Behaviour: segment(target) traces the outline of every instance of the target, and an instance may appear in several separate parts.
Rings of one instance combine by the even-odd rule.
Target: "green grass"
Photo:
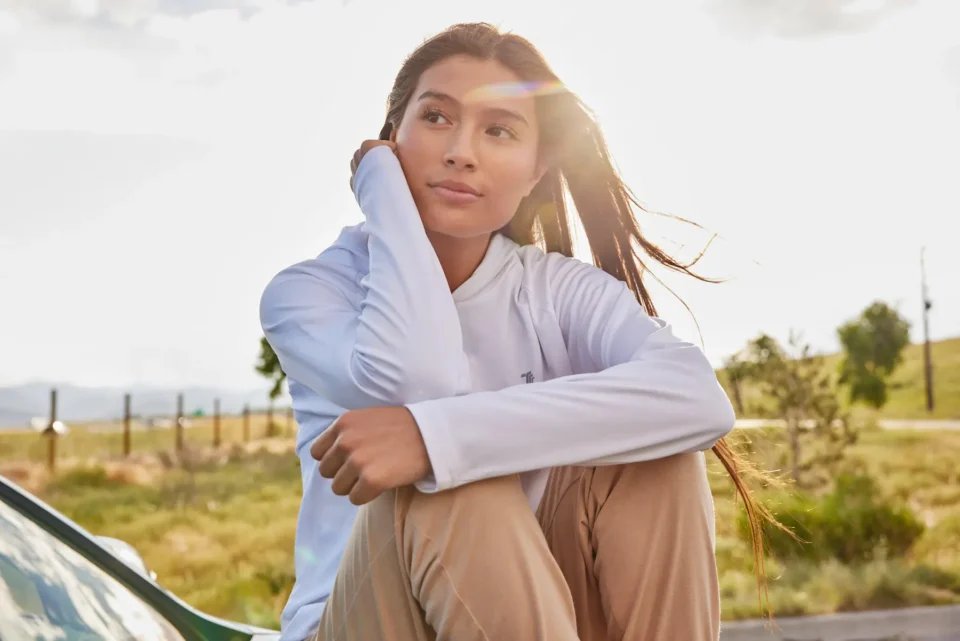
[[[927,412],[924,373],[923,345],[909,345],[904,349],[904,361],[891,377],[887,404],[878,412],[861,407],[856,408],[857,416],[893,419],[960,419],[960,337],[931,343],[934,387],[935,407],[932,413]],[[747,384],[742,386],[741,391],[746,415],[763,414],[751,408],[763,409],[766,405],[758,389]],[[825,367],[832,372],[836,371],[841,358],[840,354],[825,355]],[[730,394],[730,385],[722,369],[718,375]]]
[[[20,468],[0,467],[0,474],[19,469],[20,479],[43,498],[94,533],[120,538],[137,547],[163,584],[190,603],[214,615],[274,627],[293,583],[294,532],[301,493],[299,468],[290,440],[277,439],[256,444],[193,452],[177,467],[173,455],[142,456],[129,463],[113,460],[65,468],[51,480],[44,477],[42,465],[33,477]],[[849,452],[849,464],[875,476],[885,497],[906,502],[928,527],[906,557],[877,560],[848,567],[837,562],[767,561],[770,600],[777,616],[960,602],[960,444],[960,432],[869,430]],[[712,455],[708,455],[717,513],[717,556],[721,580],[723,618],[752,618],[760,615],[751,548],[739,535],[732,485]],[[769,469],[784,447],[780,430],[749,430],[736,436],[753,440],[751,458]],[[765,501],[777,501],[785,492],[768,487],[757,491]],[[260,445],[270,445],[274,451],[253,451]]]
[[[905,558],[879,559],[866,564],[846,566],[834,561],[819,564],[810,562],[766,560],[770,602],[776,616],[819,614],[851,610],[960,603],[960,467],[960,431],[871,430],[862,433],[859,442],[848,450],[846,466],[874,476],[885,499],[904,502],[928,527]],[[762,614],[757,598],[753,559],[750,548],[739,535],[733,485],[713,456],[708,456],[717,514],[717,556],[721,579],[723,615],[725,619],[758,617]],[[753,440],[751,459],[769,471],[786,447],[783,432],[778,430],[739,431],[736,438]],[[757,490],[757,495],[770,506],[784,498],[785,491],[771,488]]]
[[[163,473],[153,485],[132,484],[128,475],[108,473],[100,466],[78,467],[57,477],[41,492],[40,496],[90,531],[126,540],[139,550],[161,584],[205,612],[239,621],[279,628],[279,614],[293,584],[293,558],[295,525],[300,497],[300,474],[298,461],[288,448],[285,453],[246,453],[235,447],[233,452],[193,464],[193,470],[172,469]]]

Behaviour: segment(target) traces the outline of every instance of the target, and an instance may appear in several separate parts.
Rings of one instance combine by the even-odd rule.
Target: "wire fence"
[[[39,422],[35,420],[31,429],[0,430],[0,461],[19,461],[44,462],[50,471],[54,472],[59,461],[98,458],[126,458],[135,454],[162,451],[182,452],[189,449],[222,447],[270,438],[293,438],[296,433],[296,424],[291,407],[252,408],[247,404],[240,413],[221,413],[219,399],[214,399],[212,414],[185,414],[183,393],[176,396],[176,413],[167,416],[159,415],[142,416],[132,413],[132,394],[124,394],[122,417],[72,423],[68,425],[58,419],[57,390],[51,391],[49,417]]]

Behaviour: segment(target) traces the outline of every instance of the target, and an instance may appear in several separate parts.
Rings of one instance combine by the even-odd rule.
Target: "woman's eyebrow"
[[[501,107],[483,107],[482,110],[493,114],[501,118],[512,120],[519,122],[525,125],[529,125],[527,119],[521,114],[515,111]],[[427,99],[431,99],[443,102],[447,102],[458,106],[462,103],[451,95],[435,90],[426,90],[417,97],[417,102]]]
[[[493,114],[502,119],[511,120],[527,125],[529,124],[525,118],[520,113],[500,107],[490,107],[488,108],[484,108],[484,111]]]
[[[444,102],[450,102],[459,105],[459,101],[448,94],[433,90],[426,90],[418,97],[417,102],[421,101],[425,99],[432,99]]]

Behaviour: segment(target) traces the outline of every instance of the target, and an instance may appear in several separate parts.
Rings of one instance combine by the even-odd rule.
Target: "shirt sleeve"
[[[707,358],[697,346],[677,338],[667,324],[646,314],[628,286],[589,264],[553,254],[545,259],[548,296],[566,344],[574,374],[544,382],[518,385],[501,390],[409,404],[431,455],[434,474],[417,485],[422,492],[438,491],[487,478],[569,464],[597,465],[618,464],[663,458],[677,453],[706,450],[732,430],[736,415]]]
[[[376,147],[363,157],[354,180],[354,191],[365,219],[364,230],[369,258],[369,273],[357,284],[358,273],[333,259],[304,262],[282,271],[265,287],[260,306],[261,327],[289,378],[347,410],[376,405],[391,405],[453,395],[469,388],[469,371],[462,346],[462,333],[455,305],[436,253],[430,245],[398,159],[388,147]],[[350,297],[360,286],[360,297]]]

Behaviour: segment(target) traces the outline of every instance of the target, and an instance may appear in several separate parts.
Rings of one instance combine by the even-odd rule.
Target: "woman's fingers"
[[[351,172],[355,174],[355,173],[358,168],[363,156],[365,155],[366,151],[365,152],[362,147],[356,150],[353,156],[351,163]]]
[[[359,477],[349,493],[349,500],[355,505],[359,506],[370,502],[384,492],[384,490],[375,486],[374,484],[368,483],[364,478]]]
[[[391,141],[373,140],[363,141],[359,149],[356,150],[350,164],[351,170],[351,174],[355,174],[364,156],[373,149],[380,146],[386,146],[396,153],[396,143]]]
[[[392,151],[396,152],[396,145],[393,141],[375,140],[367,140],[362,143],[358,152],[360,155],[357,162],[368,152],[374,148],[380,146],[384,146],[389,147]]]
[[[331,487],[334,494],[341,496],[345,496],[351,493],[359,477],[359,472],[356,467],[350,464],[348,459],[337,472],[333,480]]]
[[[319,464],[319,473],[325,478],[334,478],[347,461],[347,453],[335,443],[323,456]]]
[[[339,435],[339,427],[336,420],[330,425],[315,439],[310,449],[311,455],[316,461],[321,461],[328,452],[335,444]]]
[[[396,143],[392,141],[376,140],[367,140],[362,143],[359,149],[356,150],[350,162],[351,177],[349,183],[352,192],[353,189],[355,175],[364,156],[371,150],[379,146],[385,146],[391,149],[395,154],[397,149]]]
[[[312,457],[319,462],[319,470],[322,477],[329,478],[334,478],[346,461],[348,454],[340,444],[340,418],[338,418],[320,434],[311,446],[310,452]]]

